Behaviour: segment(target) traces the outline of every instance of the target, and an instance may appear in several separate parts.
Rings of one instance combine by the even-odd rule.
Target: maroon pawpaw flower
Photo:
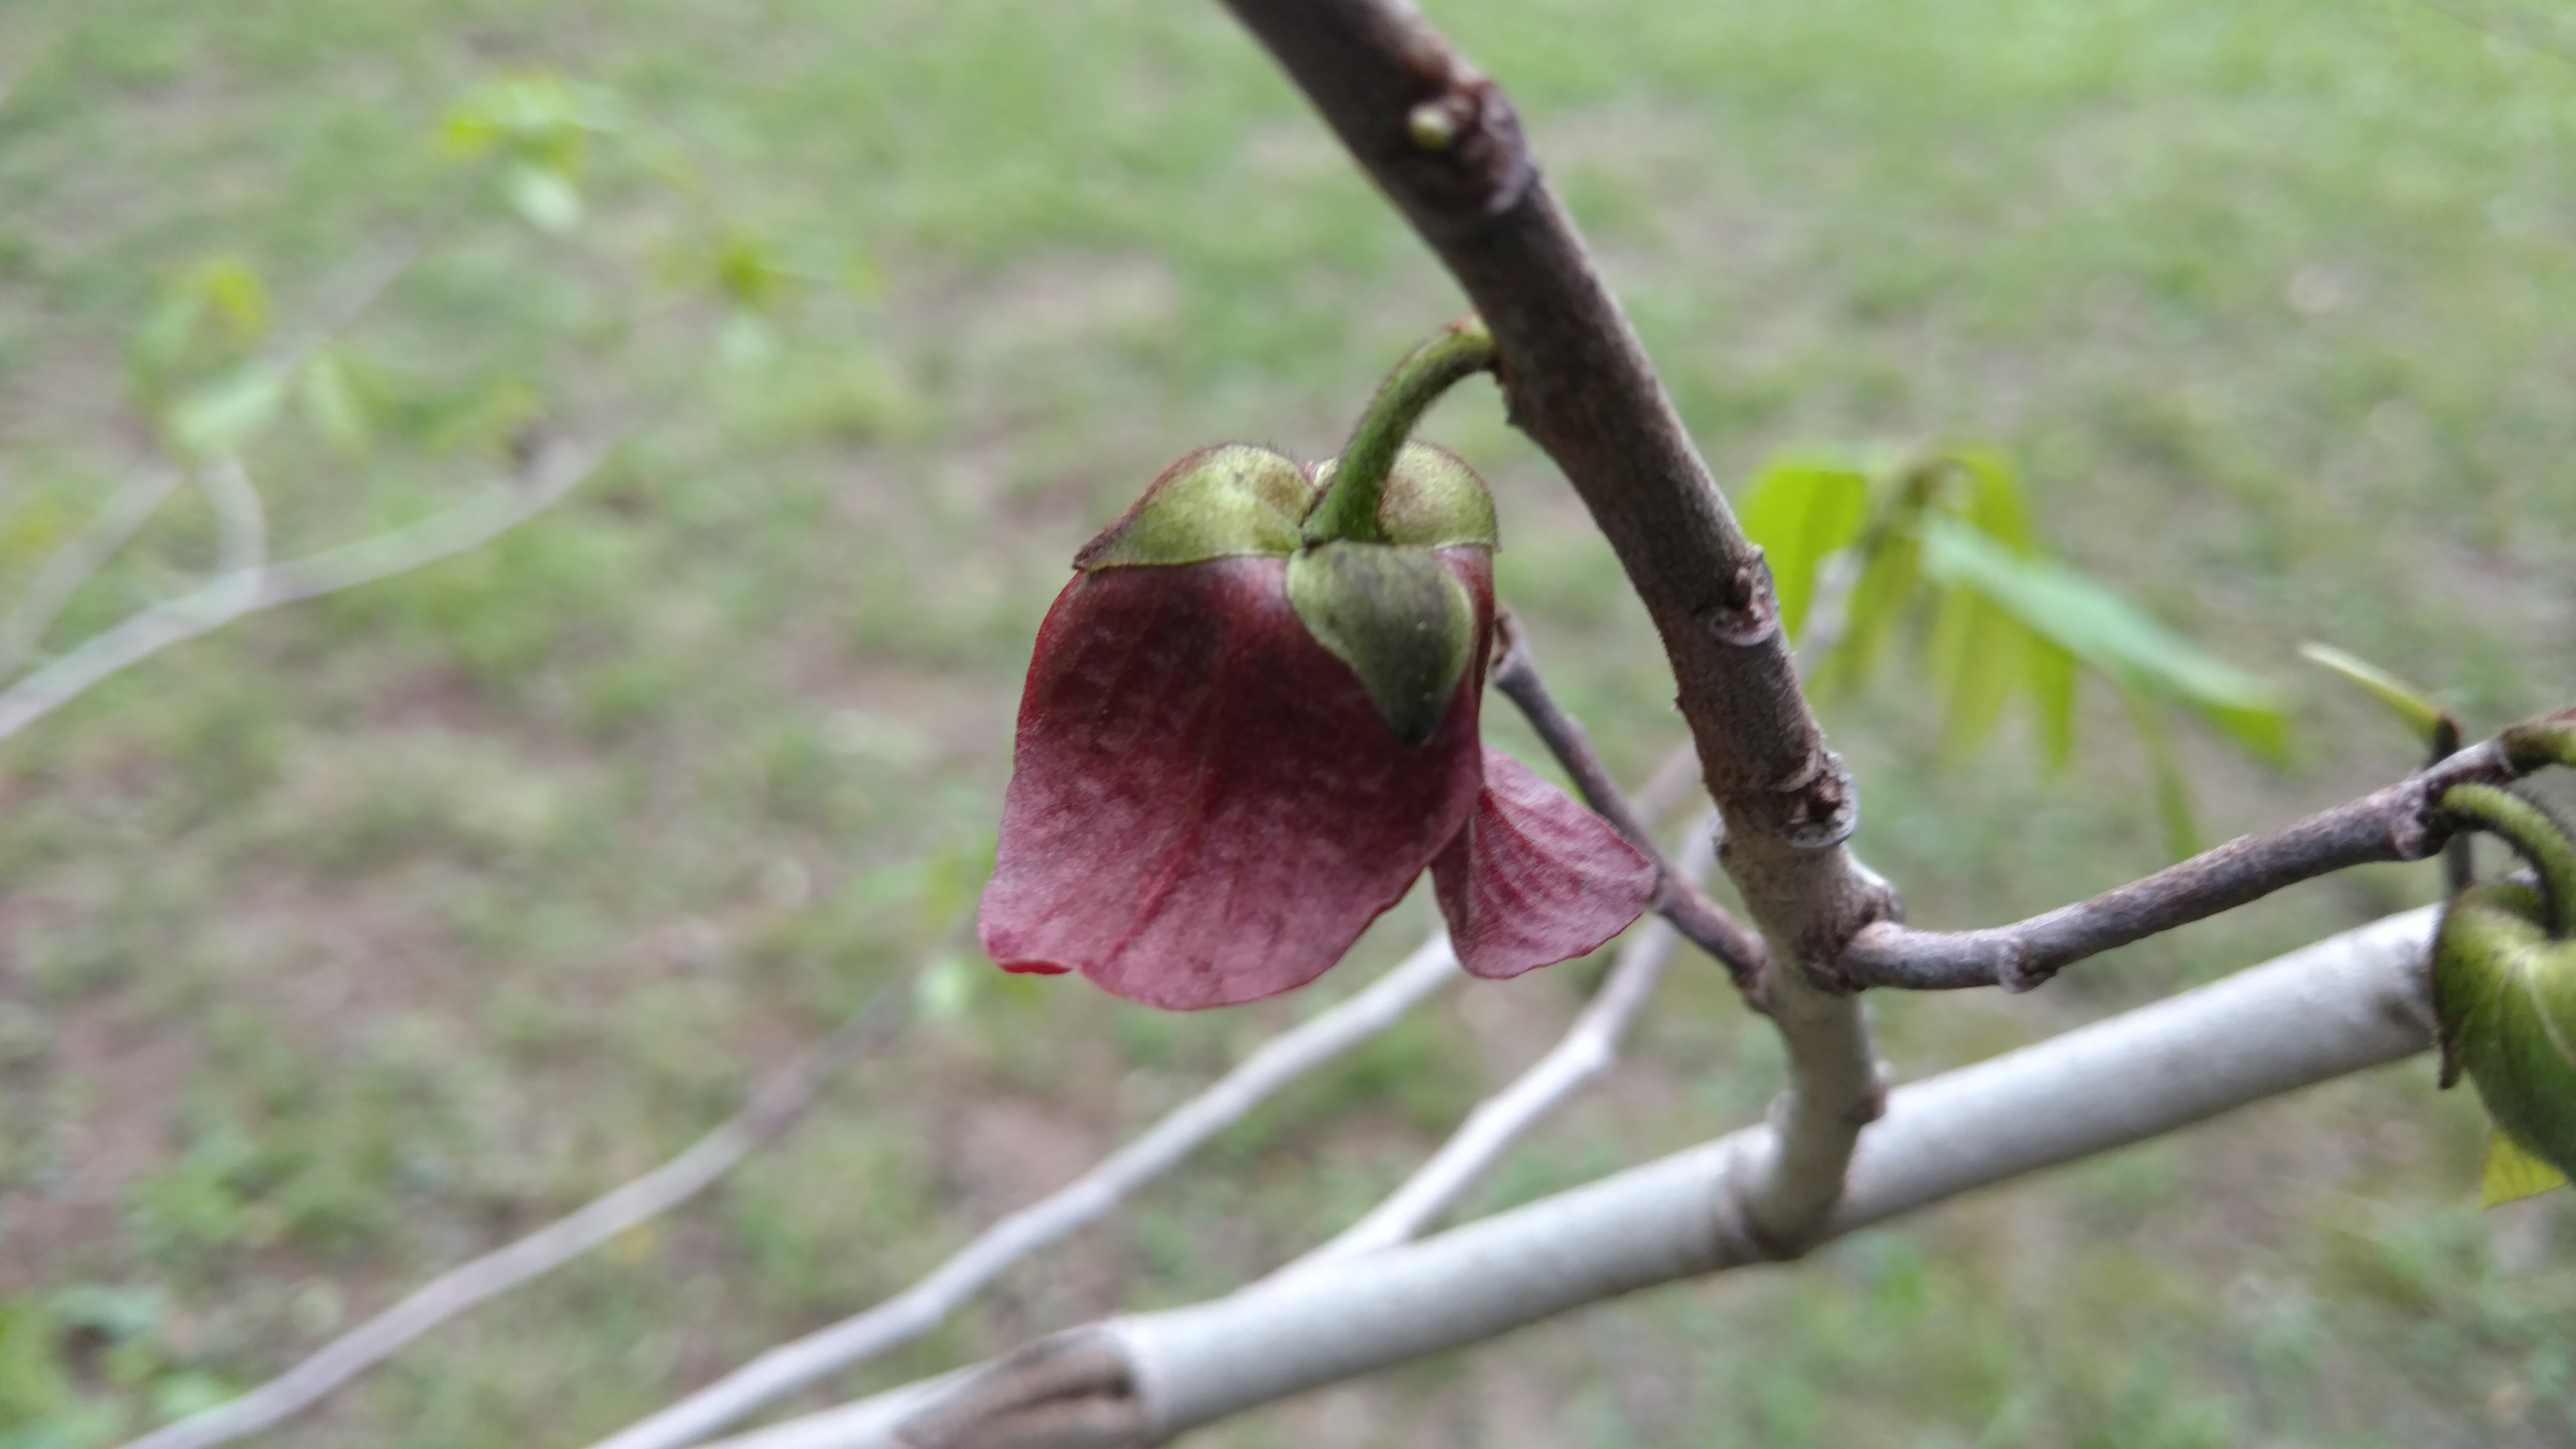
[[[1170,468],[1124,517],[1088,544],[1040,630],[1023,698],[994,874],[980,905],[983,947],[1010,971],[1079,971],[1117,995],[1175,1010],[1234,1004],[1289,991],[1322,973],[1429,868],[1461,962],[1478,976],[1507,977],[1591,951],[1625,928],[1652,902],[1655,868],[1603,821],[1479,738],[1478,717],[1492,617],[1493,509],[1480,479],[1450,454],[1409,444],[1395,462],[1374,517],[1382,541],[1307,541],[1302,528],[1330,481],[1269,450],[1237,445],[1202,450]]]

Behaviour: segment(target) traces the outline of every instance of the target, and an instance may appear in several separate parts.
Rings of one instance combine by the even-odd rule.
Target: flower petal
[[[1468,825],[1432,862],[1434,885],[1460,961],[1475,976],[1505,978],[1588,953],[1620,933],[1652,904],[1657,884],[1655,866],[1602,819],[1533,773],[1510,755],[1489,746],[1483,748],[1485,785]]]
[[[1352,670],[1315,641],[1287,604],[1284,558],[1233,557],[1174,567],[1107,568],[1076,576],[1042,626],[1025,691],[994,876],[983,897],[978,926],[987,952],[1011,970],[1079,969],[1109,991],[1162,1008],[1188,1009],[1246,1002],[1298,987],[1334,964],[1372,919],[1396,902],[1474,808],[1481,776],[1476,729],[1481,670],[1470,670],[1447,717],[1423,745],[1407,746],[1385,724]],[[1490,619],[1490,574],[1481,549],[1442,554]]]

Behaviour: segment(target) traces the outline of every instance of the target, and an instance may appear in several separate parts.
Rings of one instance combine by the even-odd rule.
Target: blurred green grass
[[[0,35],[0,589],[14,588],[145,451],[122,356],[168,277],[214,254],[255,265],[291,317],[456,185],[431,133],[455,96],[500,72],[546,68],[620,94],[631,124],[593,149],[582,233],[551,240],[482,205],[346,339],[418,416],[359,462],[283,432],[249,456],[291,551],[425,512],[505,465],[479,400],[518,392],[572,430],[637,429],[601,480],[503,543],[412,576],[246,623],[138,668],[0,751],[0,1444],[89,1445],[270,1373],[420,1277],[642,1170],[723,1115],[761,1068],[959,937],[961,869],[990,836],[1026,643],[1073,547],[1177,453],[1222,437],[1328,452],[1383,366],[1462,303],[1244,36],[1208,4],[552,5],[18,0]],[[2564,700],[2576,673],[2575,66],[2395,0],[1673,4],[1516,0],[1434,13],[1509,88],[1721,477],[1795,443],[1993,439],[2023,462],[2044,532],[2072,558],[2301,697],[2298,764],[2271,776],[2196,742],[2214,833],[2271,824],[2404,769],[2412,750],[2364,705],[2292,672],[2295,642],[2321,636],[2443,690],[2481,725]],[[2576,1289],[2561,1198],[2475,1215],[2476,1114],[2416,1063],[1933,1214],[1787,1271],[1667,1291],[1221,1428],[1208,1442],[2151,1446],[2576,1444]],[[1083,1163],[1313,1001],[1171,1020],[1059,984],[990,990],[856,1071],[800,1133],[705,1202],[432,1338],[276,1443],[578,1443],[877,1293]],[[1575,970],[1454,1000],[1262,1119],[858,1388],[1109,1309],[1201,1297],[1287,1258],[1360,1209],[1574,1010]],[[1948,760],[1922,690],[1898,676],[1828,720],[1865,788],[1864,850],[1933,925],[2006,918],[2158,864],[2143,768],[2108,699],[2088,698],[2086,771],[2052,780],[2008,750]],[[1652,635],[1578,506],[1482,390],[1434,418],[1503,496],[1501,587],[1613,764],[1639,774],[1678,732]],[[1498,1174],[1477,1206],[1517,1201],[1749,1119],[1776,1082],[1776,1051],[1710,972],[1684,972],[1623,1075]],[[2038,999],[1878,1002],[1901,1071],[1931,1072],[2430,896],[2420,870],[2340,878],[2077,970]],[[673,272],[728,230],[760,235],[840,280],[806,289],[765,368],[712,368]],[[51,636],[57,647],[193,580],[214,558],[211,521],[185,493]],[[1388,957],[1419,903],[1362,953]]]

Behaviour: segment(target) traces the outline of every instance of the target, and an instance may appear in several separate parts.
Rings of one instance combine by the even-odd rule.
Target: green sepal
[[[1290,606],[1315,639],[1354,671],[1382,719],[1406,744],[1422,744],[1439,728],[1468,665],[1475,640],[1474,605],[1467,590],[1427,548],[1334,540],[1303,550],[1290,559],[1286,582]]]
[[[1400,450],[1381,498],[1375,519],[1386,543],[1432,549],[1459,546],[1499,547],[1496,511],[1485,483],[1463,460],[1436,446],[1408,441]],[[1329,489],[1338,460],[1328,460],[1316,466],[1316,489]]]
[[[2433,985],[2446,1068],[2466,1071],[2495,1125],[2519,1147],[2563,1173],[2576,1172],[2576,942],[2554,939],[2546,926],[2547,908],[2539,891],[2520,881],[2479,885],[2460,894],[2447,909],[2435,941]]]
[[[2481,1181],[2480,1206],[2486,1208],[2548,1192],[2569,1184],[2565,1173],[2525,1151],[2501,1131],[2491,1132]]]
[[[1121,566],[1174,566],[1225,557],[1291,555],[1301,546],[1301,524],[1319,492],[1295,462],[1274,451],[1249,445],[1231,444],[1202,449],[1181,459],[1156,480],[1127,513],[1083,547],[1073,561],[1079,570]]]

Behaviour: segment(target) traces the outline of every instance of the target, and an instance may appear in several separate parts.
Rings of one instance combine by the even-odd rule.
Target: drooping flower
[[[1050,973],[1079,970],[1113,993],[1173,1010],[1235,1004],[1291,990],[1317,977],[1428,868],[1462,963],[1479,976],[1506,977],[1594,950],[1652,903],[1655,868],[1608,825],[1477,735],[1492,618],[1493,507],[1481,481],[1455,457],[1406,444],[1361,525],[1318,540],[1310,517],[1330,493],[1332,463],[1306,469],[1267,449],[1235,445],[1198,451],[1167,470],[1128,513],[1086,546],[1039,633],[1019,716],[1015,767],[978,928],[986,950],[1008,970]]]

